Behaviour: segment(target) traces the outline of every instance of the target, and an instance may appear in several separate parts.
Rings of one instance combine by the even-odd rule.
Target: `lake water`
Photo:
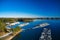
[[[46,28],[49,28],[51,29],[51,34],[52,40],[60,40],[60,20],[35,20],[37,21],[30,22],[29,25],[22,27],[24,29],[28,29],[24,31],[23,31],[13,38],[12,40],[39,40],[39,36],[40,37],[43,30],[43,29],[44,28],[45,28],[44,26],[43,28],[41,26],[41,28],[33,29],[29,30],[28,28],[32,28],[39,24],[45,23],[49,23],[51,25],[47,26],[46,25]]]

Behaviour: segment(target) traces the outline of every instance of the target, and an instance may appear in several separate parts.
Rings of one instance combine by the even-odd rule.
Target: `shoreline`
[[[18,34],[23,31],[22,29],[17,32],[13,33],[12,34],[14,35],[10,35],[3,40],[10,40],[16,36]],[[24,23],[26,24],[20,24],[20,25],[24,26],[30,23]]]
[[[3,40],[11,40],[12,39],[21,32],[24,31],[22,29],[17,32],[13,33],[12,34],[14,35],[10,35]],[[19,24],[23,26],[24,26],[28,24],[29,23],[25,24],[27,23],[23,24]]]
[[[21,32],[23,31],[21,30],[19,31],[14,34],[9,36],[10,37],[5,38],[5,40],[10,40],[14,38],[15,36]]]

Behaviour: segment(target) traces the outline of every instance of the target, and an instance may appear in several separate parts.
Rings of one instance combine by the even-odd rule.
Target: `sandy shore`
[[[21,32],[23,31],[21,30],[17,32],[13,35],[11,35],[4,39],[5,40],[10,40],[15,37],[15,36]]]

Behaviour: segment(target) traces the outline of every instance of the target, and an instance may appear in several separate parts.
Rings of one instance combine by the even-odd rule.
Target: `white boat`
[[[51,25],[47,23],[43,23],[38,26],[31,28],[34,29],[42,27],[45,27],[49,25]]]
[[[51,24],[45,23],[41,24],[40,23],[40,27],[44,27],[49,25]]]
[[[52,40],[51,33],[51,29],[45,28],[44,28],[42,33],[39,39],[40,40]]]
[[[20,22],[13,22],[15,23],[11,23],[10,25],[20,24]]]
[[[22,24],[18,25],[21,27],[28,25],[30,23],[24,23]]]

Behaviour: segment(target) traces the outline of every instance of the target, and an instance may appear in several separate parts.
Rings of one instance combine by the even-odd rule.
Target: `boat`
[[[24,23],[22,24],[18,25],[21,27],[28,25],[30,23]]]
[[[52,40],[51,33],[51,29],[45,28],[44,28],[42,33],[39,39],[40,40]]]

